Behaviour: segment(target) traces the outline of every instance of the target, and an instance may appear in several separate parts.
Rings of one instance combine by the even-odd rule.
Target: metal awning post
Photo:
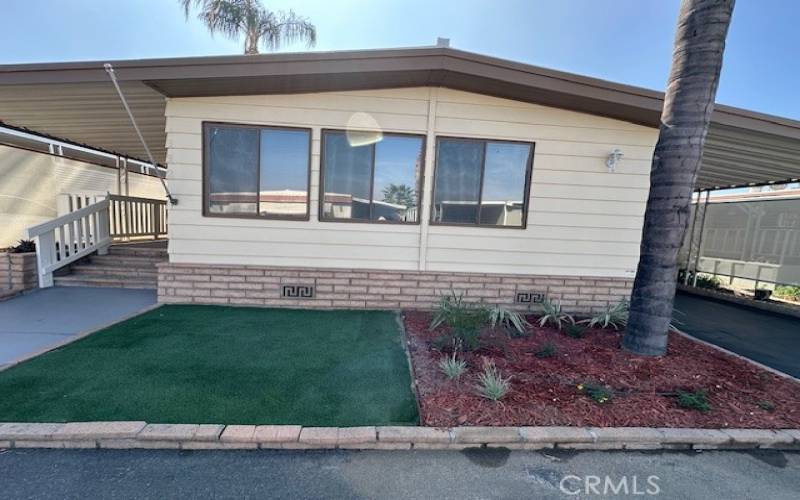
[[[709,202],[710,194],[710,190],[706,190],[706,195],[705,200],[703,206],[703,214],[701,219],[700,232],[698,236],[698,248],[695,257],[694,267],[693,280],[692,286],[696,286],[697,280],[697,271],[699,264],[700,256],[702,252],[703,234],[707,211],[707,206]],[[698,209],[699,207],[699,197],[698,199]]]
[[[169,190],[165,181],[158,169],[158,165],[153,156],[136,122],[131,110],[119,85],[113,68],[110,63],[105,63],[104,67],[112,82],[129,117],[129,118],[142,145],[145,150],[149,160],[154,168],[159,179],[165,191],[166,195],[171,205],[177,205],[178,199],[174,198]]]
[[[684,285],[688,285],[689,281],[689,275],[691,266],[692,254],[692,248],[694,241],[694,235],[696,223],[697,218],[699,209],[700,201],[700,192],[698,192],[698,196],[696,204],[695,204],[691,227],[689,234],[689,240],[687,250],[687,254],[685,267],[684,280]]]

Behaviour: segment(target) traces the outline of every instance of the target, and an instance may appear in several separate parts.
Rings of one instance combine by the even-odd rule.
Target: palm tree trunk
[[[247,32],[245,39],[245,55],[252,55],[259,54],[258,46],[260,38],[258,34],[251,32]]]
[[[713,110],[727,33],[735,0],[683,0],[679,15],[671,70],[666,91],[659,136],[655,149],[651,168],[650,189],[644,221],[639,262],[631,299],[630,314],[622,347],[637,354],[658,356],[666,353],[669,324],[671,320],[678,268],[677,255],[688,224],[691,198],[702,157],[703,146]]]

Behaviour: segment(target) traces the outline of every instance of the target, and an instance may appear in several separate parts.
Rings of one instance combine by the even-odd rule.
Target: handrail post
[[[52,230],[35,237],[38,279],[40,288],[53,287],[53,273],[50,267],[54,264],[55,240],[55,234]]]
[[[98,230],[97,228],[98,236],[98,249],[97,251],[98,255],[106,255],[108,252],[108,248],[110,245],[110,202],[106,207],[98,213]]]

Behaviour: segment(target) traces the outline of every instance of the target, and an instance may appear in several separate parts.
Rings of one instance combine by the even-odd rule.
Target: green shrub
[[[598,404],[603,404],[611,400],[613,396],[612,390],[602,385],[591,383],[584,383],[577,386],[578,391],[584,394]]]
[[[582,325],[578,324],[569,324],[566,328],[566,332],[568,336],[578,339],[584,337],[586,331],[586,327]]]
[[[457,316],[451,326],[453,335],[460,343],[461,348],[468,351],[471,351],[478,348],[480,344],[480,337],[481,331],[486,323],[485,314],[481,311],[474,311]]]
[[[555,327],[560,331],[565,324],[574,324],[575,322],[572,316],[563,312],[560,302],[547,300],[546,298],[542,303],[542,314],[539,319],[540,326],[550,325]]]
[[[451,325],[455,316],[466,310],[467,306],[463,299],[463,294],[456,294],[454,290],[451,290],[450,295],[441,295],[439,301],[436,312],[429,327],[431,331],[443,324]]]
[[[489,322],[494,330],[499,326],[503,326],[511,337],[523,337],[528,335],[527,329],[531,324],[518,312],[504,308],[498,305],[489,310]]]
[[[760,408],[766,411],[770,411],[770,412],[775,410],[775,405],[772,401],[768,400],[762,400],[757,403],[757,404]]]
[[[549,341],[542,344],[536,352],[535,355],[539,358],[549,358],[554,357],[557,353],[557,346],[552,342]]]
[[[487,310],[483,305],[470,304],[463,300],[463,294],[457,294],[451,290],[451,294],[440,297],[438,308],[429,328],[432,330],[443,324],[448,325],[451,330],[450,335],[457,340],[459,349],[470,350],[476,349],[479,345],[481,330],[487,324],[489,317]]]
[[[711,410],[711,406],[707,396],[707,391],[702,389],[692,392],[678,391],[676,396],[678,405],[683,408],[693,409],[704,413]]]
[[[451,356],[445,356],[440,360],[439,365],[442,372],[451,380],[458,380],[466,370],[466,362],[462,360],[457,359],[455,351]]]
[[[496,367],[493,362],[489,361],[484,364],[484,370],[478,377],[478,388],[480,395],[488,399],[495,401],[502,399],[507,393],[509,388],[510,377],[504,378]]]
[[[610,328],[618,329],[627,325],[629,313],[629,304],[624,299],[618,303],[610,306],[605,310],[599,313],[590,319],[584,321],[592,328]]]
[[[774,291],[774,295],[785,299],[794,300],[800,301],[800,286],[786,285],[778,285]]]
[[[440,335],[430,340],[430,347],[435,350],[442,352],[453,352],[457,350],[457,340],[451,335]]]
[[[711,289],[719,289],[721,286],[721,281],[717,277],[711,276],[702,275],[698,274],[695,285],[700,288]]]
[[[7,250],[11,253],[27,253],[36,251],[36,246],[34,240],[19,240],[17,244],[11,247]]]

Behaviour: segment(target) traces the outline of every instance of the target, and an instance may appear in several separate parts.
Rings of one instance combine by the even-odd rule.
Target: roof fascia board
[[[112,61],[120,81],[139,81],[169,96],[178,96],[174,85],[166,85],[162,81],[206,80],[210,82],[222,79],[280,77],[317,76],[322,86],[326,75],[384,75],[380,85],[392,85],[391,72],[399,76],[395,86],[424,85],[439,85],[523,100],[528,96],[530,101],[593,113],[651,126],[658,127],[664,93],[651,90],[529,65],[445,47],[420,47],[416,48],[271,54],[256,56],[243,55]],[[100,61],[49,63],[0,66],[0,85],[18,84],[73,83],[106,81],[107,77]],[[784,118],[717,104],[712,119],[715,123],[787,137],[800,140],[800,122]],[[354,81],[351,85],[362,88],[378,88],[367,83]],[[339,77],[337,90],[344,90],[349,84]],[[414,73],[416,78],[402,78],[403,73]],[[504,88],[501,92],[491,90],[498,87]],[[283,92],[287,85],[277,85]],[[260,92],[256,85],[251,92]],[[428,78],[420,78],[427,71]]]

